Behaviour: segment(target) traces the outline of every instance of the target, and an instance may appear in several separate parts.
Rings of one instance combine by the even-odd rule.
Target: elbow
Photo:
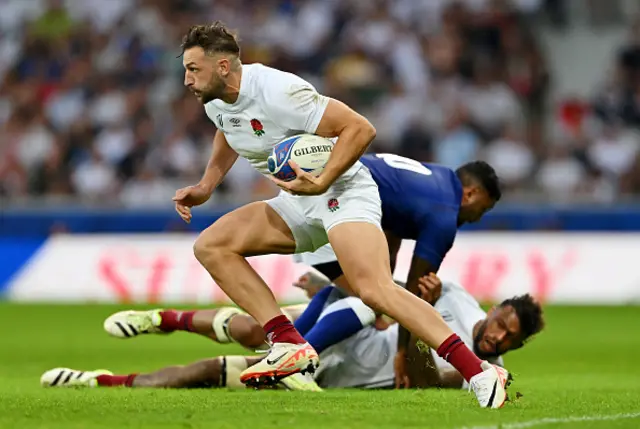
[[[358,134],[362,137],[361,140],[363,144],[362,150],[365,151],[369,146],[376,136],[376,129],[367,119],[363,117],[358,123]]]
[[[367,137],[367,139],[369,143],[373,141],[375,138],[377,134],[376,128],[371,124],[368,120],[364,119],[362,127],[363,127],[363,131]]]

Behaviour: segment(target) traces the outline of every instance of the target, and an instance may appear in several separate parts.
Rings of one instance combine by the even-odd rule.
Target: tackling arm
[[[414,254],[407,279],[406,289],[415,295],[419,295],[420,291],[418,284],[420,278],[431,273],[435,273],[439,267],[433,266],[430,262],[415,255]],[[406,353],[409,343],[411,335],[407,329],[399,325],[398,340],[398,353]]]
[[[439,379],[437,387],[446,388],[461,388],[465,381],[463,377],[457,370],[453,369],[438,369],[438,373]]]
[[[222,181],[237,159],[238,155],[229,145],[223,133],[218,130],[214,136],[212,153],[203,176],[198,185],[206,190],[210,194]]]
[[[407,374],[409,378],[411,386],[417,388],[431,388],[435,387],[442,388],[462,388],[464,381],[462,375],[454,369],[450,368],[438,368],[430,350],[419,349],[413,340],[407,354]]]
[[[392,274],[395,270],[397,259],[397,255],[401,246],[402,240],[394,234],[388,231],[385,231],[385,235],[388,243],[391,270]]]

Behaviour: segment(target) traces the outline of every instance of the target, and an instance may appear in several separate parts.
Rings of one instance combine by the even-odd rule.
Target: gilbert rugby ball
[[[286,138],[274,146],[272,152],[267,161],[267,166],[270,173],[275,177],[281,180],[288,181],[295,179],[296,175],[292,168],[288,165],[291,159],[303,170],[317,177],[323,170],[331,154],[334,144],[332,140],[311,134],[303,134]]]

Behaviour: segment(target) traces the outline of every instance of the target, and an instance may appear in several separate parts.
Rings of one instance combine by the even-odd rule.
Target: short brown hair
[[[236,34],[230,30],[220,21],[217,21],[212,24],[206,25],[195,25],[191,27],[183,38],[181,46],[183,54],[188,48],[201,47],[207,54],[220,53],[225,53],[234,54],[239,56],[240,52],[240,48]]]

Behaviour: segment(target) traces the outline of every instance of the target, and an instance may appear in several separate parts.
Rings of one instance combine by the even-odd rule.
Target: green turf
[[[72,390],[39,388],[38,381],[42,372],[56,366],[67,366],[82,369],[107,368],[117,372],[143,371],[219,354],[238,352],[236,348],[219,346],[201,338],[181,333],[166,337],[146,337],[126,341],[110,338],[102,330],[102,319],[117,308],[105,306],[23,306],[0,304],[0,428],[269,428],[373,428],[396,427],[436,428],[487,427],[501,423],[503,428],[640,428],[640,417],[604,421],[534,422],[542,418],[597,417],[640,412],[640,307],[572,308],[551,307],[546,310],[548,329],[525,348],[506,357],[507,366],[516,376],[511,393],[521,392],[524,396],[500,410],[484,410],[477,407],[471,394],[461,391],[334,391],[322,393],[208,390],[188,391],[113,389]]]

